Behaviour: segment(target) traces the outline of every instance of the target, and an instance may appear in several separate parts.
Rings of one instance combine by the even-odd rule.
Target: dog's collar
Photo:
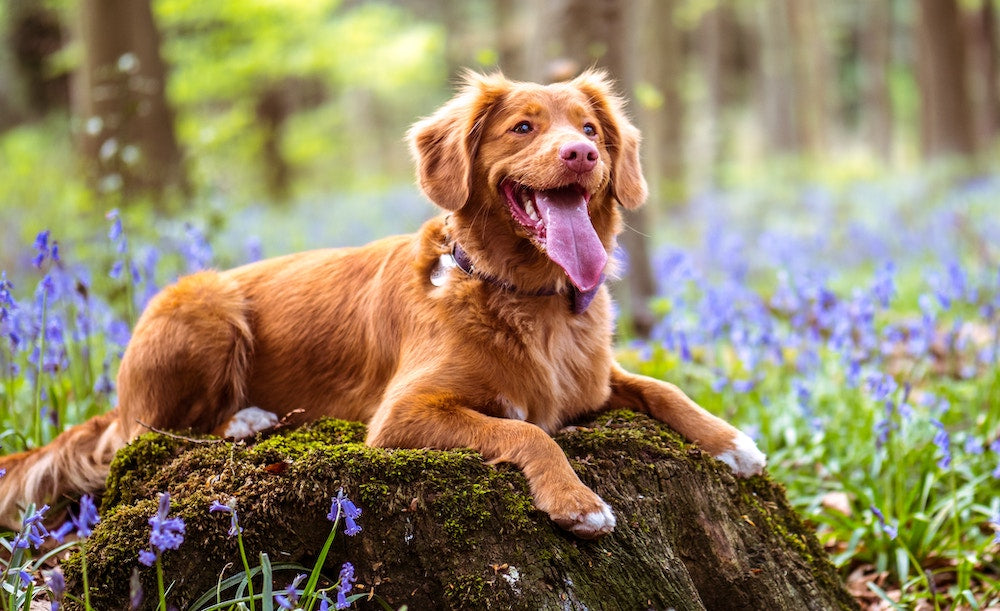
[[[455,266],[469,276],[477,278],[509,293],[527,297],[540,297],[557,295],[561,292],[554,288],[545,288],[534,291],[524,291],[519,289],[514,285],[476,269],[469,255],[457,242],[453,242],[452,252],[440,255],[439,261],[431,276],[431,282],[436,286],[443,286],[447,272]],[[581,291],[571,284],[566,293],[570,307],[574,314],[580,314],[586,311],[604,282],[604,277],[602,273],[601,281],[592,289],[588,291]]]

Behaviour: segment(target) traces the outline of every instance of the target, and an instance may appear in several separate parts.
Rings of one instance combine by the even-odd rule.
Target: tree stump
[[[594,541],[583,541],[560,529],[532,505],[525,477],[511,465],[487,465],[475,451],[388,450],[365,447],[362,424],[327,419],[296,430],[271,433],[250,443],[184,439],[147,433],[118,454],[102,504],[102,519],[87,546],[87,563],[92,604],[97,609],[128,609],[129,577],[136,566],[146,595],[145,609],[155,607],[156,571],[137,564],[138,551],[148,546],[149,519],[156,511],[156,492],[170,490],[173,516],[183,517],[187,528],[183,545],[162,555],[170,604],[182,609],[242,565],[227,516],[208,512],[211,501],[235,499],[252,567],[263,550],[273,563],[292,562],[311,568],[332,527],[326,516],[340,487],[362,510],[360,535],[336,534],[324,571],[335,578],[343,561],[356,566],[359,592],[373,592],[394,608],[525,609],[849,609],[857,608],[815,537],[788,505],[783,488],[764,476],[739,481],[727,468],[656,421],[627,411],[606,412],[556,437],[580,477],[614,508],[618,523],[614,533]],[[64,563],[70,591],[81,589],[79,553]],[[374,603],[361,600],[356,606],[374,609]]]

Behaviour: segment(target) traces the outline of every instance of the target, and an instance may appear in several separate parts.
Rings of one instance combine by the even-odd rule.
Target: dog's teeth
[[[525,205],[525,210],[528,215],[532,220],[536,222],[540,220],[537,212],[532,202],[528,201]]]

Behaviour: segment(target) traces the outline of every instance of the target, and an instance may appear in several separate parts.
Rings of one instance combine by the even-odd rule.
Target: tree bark
[[[93,608],[127,608],[130,575],[136,566],[145,592],[155,592],[155,570],[137,565],[138,552],[148,546],[150,516],[156,512],[156,492],[171,491],[171,516],[181,516],[187,525],[184,544],[162,555],[170,604],[187,609],[194,598],[214,588],[226,563],[242,567],[235,539],[228,536],[229,518],[207,512],[212,500],[235,501],[251,567],[263,550],[273,562],[293,562],[311,568],[332,526],[325,516],[340,488],[363,509],[360,534],[351,538],[338,533],[326,562],[325,575],[336,575],[343,561],[354,563],[362,592],[374,592],[393,608],[518,609],[556,608],[821,610],[857,608],[815,537],[788,505],[782,488],[765,477],[736,480],[727,467],[686,442],[662,424],[627,411],[608,412],[556,436],[579,477],[613,506],[618,522],[615,532],[596,541],[582,541],[561,530],[531,505],[526,478],[510,465],[488,465],[474,451],[386,450],[363,446],[363,424],[329,420],[248,443],[201,442],[148,433],[117,455],[101,509],[102,518],[87,546],[87,567]],[[63,563],[71,592],[80,592],[80,553]],[[276,590],[291,580],[295,571],[277,578]],[[156,604],[148,595],[143,609]]]
[[[709,139],[706,162],[703,169],[691,168],[695,172],[702,173],[693,180],[707,183],[711,188],[722,184],[721,168],[732,152],[736,122],[734,118],[737,109],[746,104],[746,90],[752,67],[757,64],[757,46],[748,44],[745,30],[733,0],[719,0],[716,4],[704,14],[694,37],[699,71],[705,80],[707,93],[705,113],[709,126]]]
[[[77,75],[73,93],[74,114],[80,122],[79,145],[90,181],[100,192],[119,191],[127,197],[147,194],[159,198],[167,188],[176,187],[186,191],[188,187],[179,146],[174,133],[173,115],[165,97],[165,68],[159,54],[159,35],[153,19],[149,0],[81,0],[80,5],[80,31],[84,52],[84,62]]]
[[[861,123],[865,138],[876,153],[883,161],[888,162],[892,159],[893,131],[893,112],[889,84],[891,61],[892,23],[892,2],[883,0],[866,3],[861,13],[863,21],[861,25],[861,82],[862,94]]]
[[[921,94],[921,136],[924,156],[929,158],[947,155],[972,156],[976,150],[970,109],[970,100],[966,80],[966,63],[958,0],[920,0],[916,38],[918,49],[917,58],[919,83]]]
[[[979,7],[972,11],[966,11],[965,27],[970,76],[970,96],[973,102],[974,118],[974,132],[978,135],[981,148],[987,148],[1000,135],[1000,55],[1000,45],[998,39],[996,5],[993,0],[981,0]]]

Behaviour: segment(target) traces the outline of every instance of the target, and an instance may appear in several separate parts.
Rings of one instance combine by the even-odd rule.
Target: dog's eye
[[[518,134],[525,134],[530,133],[533,129],[531,123],[528,121],[521,121],[514,126],[511,131]]]
[[[597,130],[595,126],[591,123],[587,123],[583,126],[582,130],[585,135],[589,137],[593,137],[597,135]]]

